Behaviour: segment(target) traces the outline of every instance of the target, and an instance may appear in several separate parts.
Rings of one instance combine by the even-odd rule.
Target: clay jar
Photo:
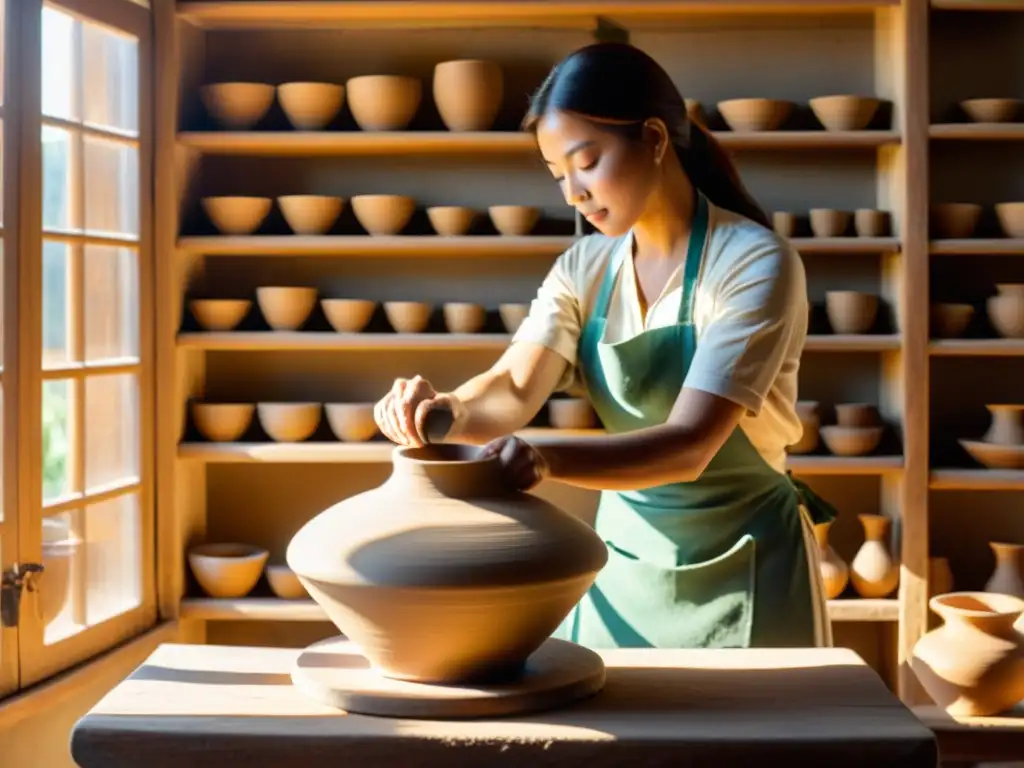
[[[865,540],[850,564],[850,580],[857,593],[864,598],[885,598],[895,590],[899,581],[899,568],[890,553],[885,541],[890,525],[889,519],[883,515],[873,514],[862,514],[858,516],[864,530]]]
[[[538,496],[506,490],[496,458],[480,459],[477,447],[447,444],[393,450],[393,472],[381,486],[346,499],[328,508],[303,526],[288,545],[286,561],[338,629],[361,650],[376,673],[395,679],[446,684],[507,680],[521,671],[526,659],[546,640],[588,589],[607,560],[607,548],[590,526]]]
[[[911,669],[935,703],[953,716],[989,716],[1005,712],[1024,698],[1024,634],[1013,626],[1024,612],[1024,600],[1008,595],[973,592],[958,592],[932,597],[928,605],[945,621],[942,626],[924,635],[914,647],[910,661]]]
[[[879,300],[877,296],[872,294],[849,290],[839,290],[826,292],[826,311],[831,326],[836,334],[858,334],[867,333],[874,326],[879,308]]]
[[[828,535],[832,522],[827,522],[814,525],[814,534],[819,550],[819,563],[826,599],[834,599],[842,593],[848,583],[849,575],[849,567],[838,555],[829,543]]]
[[[988,317],[998,334],[1005,338],[1024,338],[1024,284],[1000,284],[996,286],[998,294],[987,299],[986,305]]]
[[[435,66],[433,77],[433,97],[440,116],[447,128],[452,131],[486,131],[492,127],[503,100],[503,76],[501,67],[494,61],[467,59],[442,62]]]
[[[990,425],[982,439],[986,442],[999,445],[1017,445],[1024,444],[1024,405],[1018,404],[991,404],[985,406],[991,415]]]
[[[989,542],[995,558],[995,567],[985,586],[985,592],[1005,594],[1024,599],[1024,570],[1021,565],[1024,560],[1024,545],[999,542]]]

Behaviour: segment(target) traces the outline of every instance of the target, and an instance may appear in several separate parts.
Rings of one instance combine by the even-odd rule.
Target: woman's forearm
[[[532,442],[548,464],[551,479],[587,489],[618,491],[638,490],[671,483],[688,482],[699,476],[707,462],[707,443],[695,430],[672,424],[665,424],[621,434],[560,438],[543,438]]]

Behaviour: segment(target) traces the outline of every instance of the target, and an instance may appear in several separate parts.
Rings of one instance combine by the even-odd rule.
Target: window
[[[4,444],[17,445],[17,519],[10,528],[0,527],[0,563],[42,563],[43,573],[30,579],[17,620],[17,675],[0,656],[0,686],[30,685],[150,626],[155,618],[151,457],[150,335],[143,322],[149,301],[149,143],[143,134],[149,93],[141,75],[148,72],[149,11],[132,0],[63,0],[59,4],[34,0],[7,0],[9,13],[18,16],[21,32],[18,62],[24,93],[0,115],[18,114],[20,168],[14,182],[19,201],[17,267],[17,295],[32,298],[18,303],[17,344],[6,346],[19,362],[16,440]],[[4,292],[5,310],[14,292]]]

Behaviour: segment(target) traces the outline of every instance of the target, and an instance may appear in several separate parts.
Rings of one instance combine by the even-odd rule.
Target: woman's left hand
[[[535,446],[516,436],[507,436],[492,441],[482,449],[481,458],[497,456],[509,485],[518,490],[528,490],[539,483],[549,475],[549,466],[542,454]]]

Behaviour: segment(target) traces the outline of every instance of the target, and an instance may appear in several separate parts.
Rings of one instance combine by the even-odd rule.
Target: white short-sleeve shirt
[[[703,260],[695,290],[694,315],[698,346],[683,385],[733,400],[746,409],[739,426],[770,466],[785,472],[787,446],[799,441],[802,430],[796,411],[799,361],[807,333],[808,305],[804,267],[798,252],[784,239],[754,221],[709,203],[709,225]],[[608,264],[622,248],[618,278],[609,300],[604,341],[613,344],[648,330],[677,323],[681,292],[682,265],[671,278],[660,296],[649,304],[646,318],[642,317],[631,256],[632,233],[614,239],[596,233],[581,239],[558,258],[532,301],[529,313],[512,340],[535,342],[554,350],[571,364],[558,389],[563,390],[578,386],[577,347],[583,326],[590,317]]]

